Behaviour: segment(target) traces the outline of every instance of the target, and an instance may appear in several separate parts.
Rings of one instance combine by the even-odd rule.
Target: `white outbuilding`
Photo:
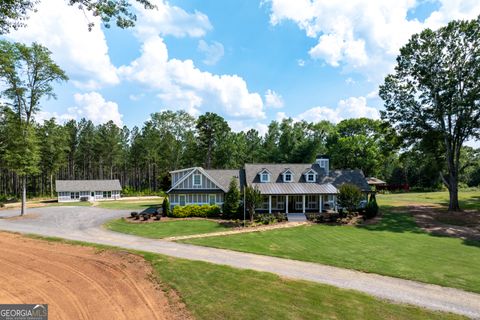
[[[92,201],[111,200],[115,200],[121,197],[120,193],[122,188],[118,179],[114,180],[56,180],[56,193],[57,191],[58,202]]]

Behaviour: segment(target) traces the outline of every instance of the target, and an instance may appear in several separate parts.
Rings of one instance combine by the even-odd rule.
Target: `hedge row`
[[[170,212],[170,217],[180,218],[193,217],[205,217],[203,218],[218,217],[221,212],[221,207],[214,205],[187,205],[185,206],[175,206]]]

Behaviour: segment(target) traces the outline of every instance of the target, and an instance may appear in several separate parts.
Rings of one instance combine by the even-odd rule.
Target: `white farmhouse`
[[[119,180],[56,180],[56,190],[58,198],[58,202],[92,201],[107,200],[115,200],[120,198],[121,186]]]

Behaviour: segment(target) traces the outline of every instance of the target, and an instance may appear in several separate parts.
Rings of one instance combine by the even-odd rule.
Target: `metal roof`
[[[117,191],[122,190],[119,180],[115,180],[56,180],[55,187],[57,192],[69,192],[92,191]]]
[[[256,187],[260,190],[261,194],[268,195],[285,195],[308,194],[337,194],[338,192],[336,188],[330,183],[325,184],[311,183],[297,183],[294,182],[290,183],[253,183],[252,186]]]

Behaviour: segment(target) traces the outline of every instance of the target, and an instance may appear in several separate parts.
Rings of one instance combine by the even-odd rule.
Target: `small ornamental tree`
[[[261,193],[259,189],[256,187],[247,186],[246,188],[245,186],[245,196],[246,208],[249,212],[250,222],[254,223],[253,222],[255,209],[260,206],[262,199]]]
[[[236,178],[232,178],[229,185],[229,189],[227,193],[225,195],[225,200],[223,206],[223,213],[225,217],[225,218],[232,219],[236,218],[237,216],[240,203],[240,192],[238,187],[238,183]]]
[[[163,201],[162,206],[163,215],[166,216],[170,216],[170,205],[168,197],[165,197]]]
[[[376,201],[376,198],[374,193],[372,193],[370,197],[370,199],[365,208],[365,217],[368,219],[373,218],[376,216],[377,216],[379,209],[378,205]]]
[[[349,214],[353,214],[355,212],[362,197],[361,189],[355,185],[346,183],[339,187],[338,202],[339,205],[347,210]]]

